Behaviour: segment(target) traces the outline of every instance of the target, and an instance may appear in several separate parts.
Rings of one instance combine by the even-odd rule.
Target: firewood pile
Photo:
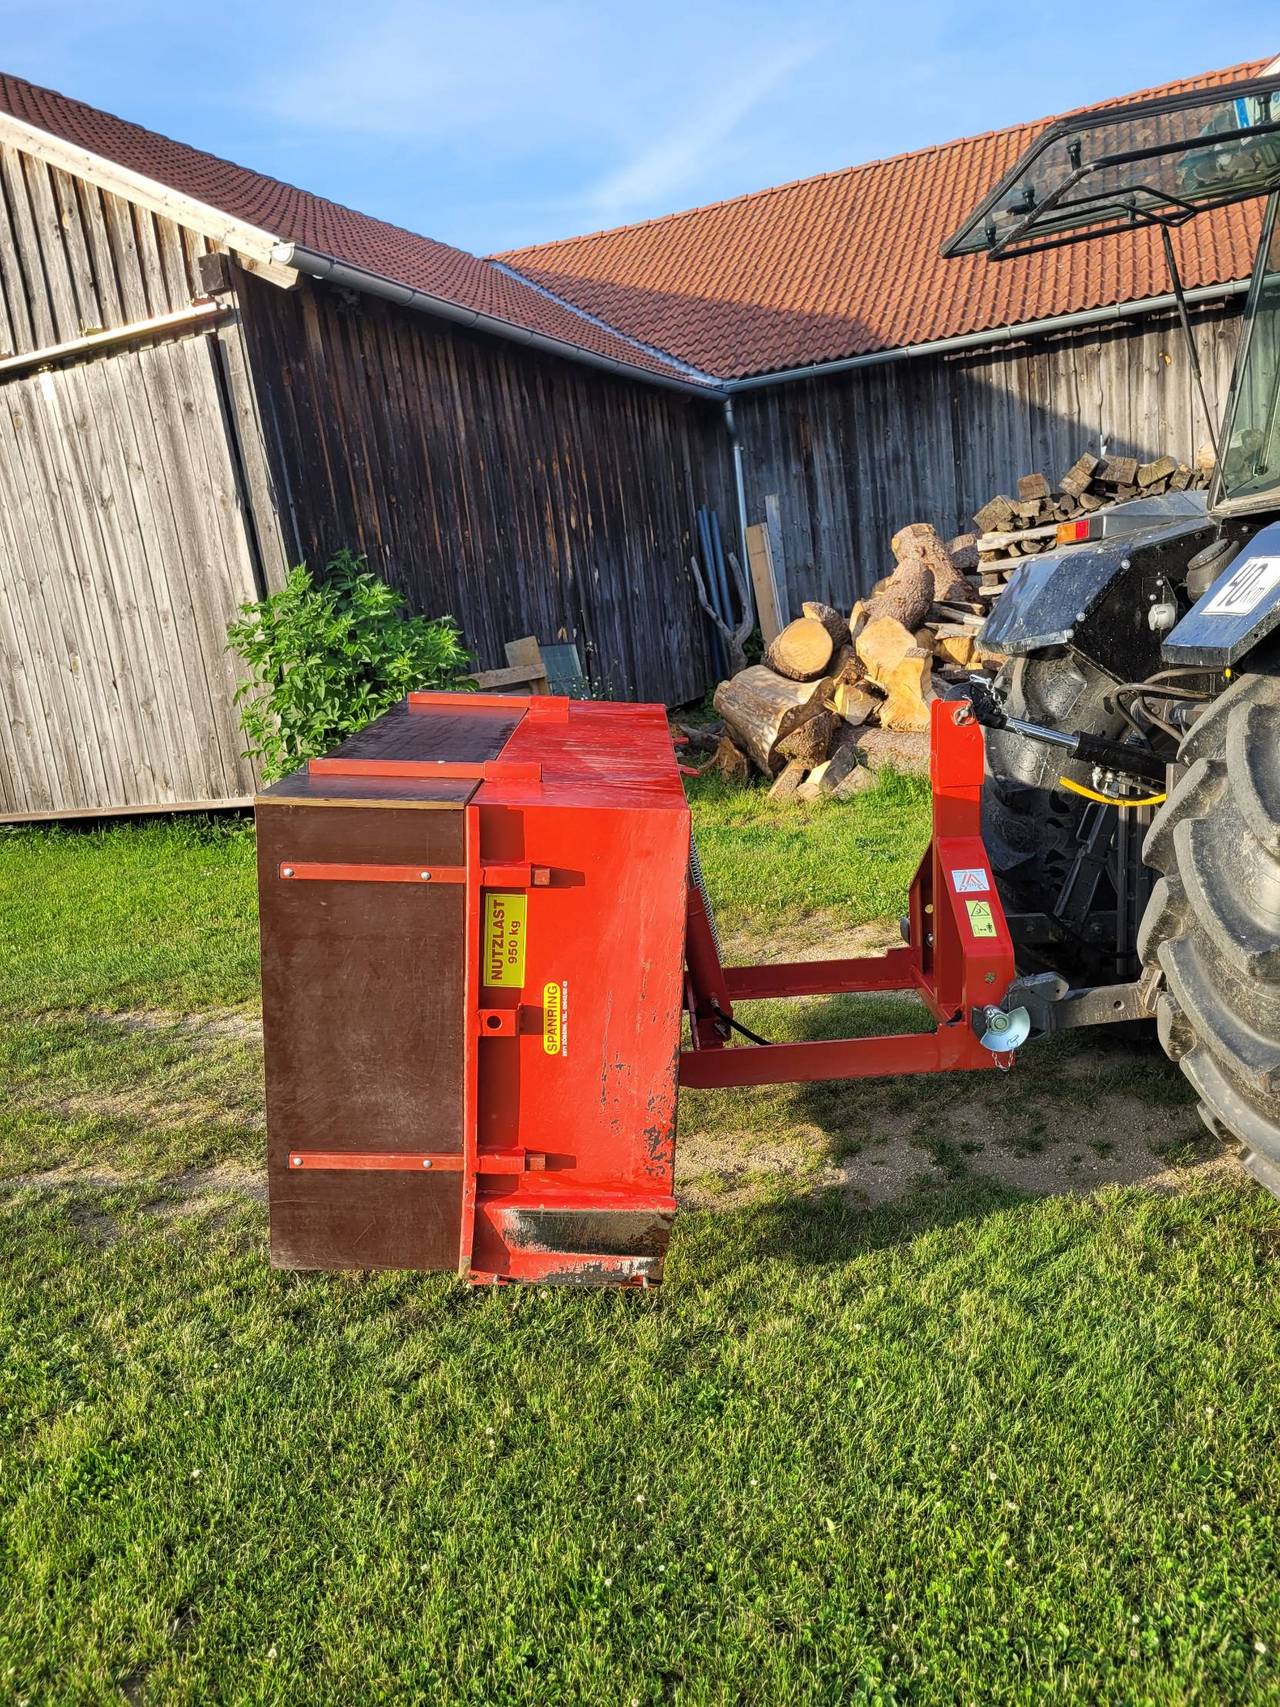
[[[890,542],[897,566],[847,616],[823,603],[806,602],[801,616],[783,627],[766,649],[761,662],[738,670],[716,688],[713,701],[722,723],[709,731],[682,726],[686,737],[711,753],[701,768],[745,783],[753,769],[769,779],[772,798],[804,800],[853,794],[872,784],[878,760],[904,770],[926,765],[931,703],[942,685],[961,681],[978,669],[997,669],[1002,659],[984,652],[977,639],[986,611],[968,574],[979,566],[976,540],[966,535],[945,544],[930,524],[911,524]]]
[[[1166,455],[1144,463],[1131,456],[1100,458],[1084,452],[1060,478],[1055,491],[1042,473],[1030,473],[1018,478],[1016,495],[996,494],[975,513],[981,592],[988,595],[1001,591],[1011,560],[1055,549],[1059,524],[1082,519],[1114,504],[1175,491],[1206,489],[1212,477],[1215,459],[1213,445],[1204,445],[1190,465]]]

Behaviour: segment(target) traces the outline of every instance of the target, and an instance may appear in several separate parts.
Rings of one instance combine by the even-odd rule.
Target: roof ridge
[[[505,261],[547,250],[562,251],[622,235],[676,222],[832,180],[847,178],[892,164],[924,158],[1018,132],[1044,126],[1089,110],[1135,101],[1187,84],[1193,85],[1206,78],[1217,77],[1257,62],[1251,58],[1222,67],[1212,68],[1096,102],[1088,103],[1046,116],[986,130],[804,176],[641,220],[487,254],[484,259]]]
[[[644,340],[564,297],[547,285],[525,274],[497,258],[483,257],[484,264],[570,311],[587,322],[612,334],[626,344],[646,354],[659,359],[709,387],[721,387],[725,383],[723,378],[693,364],[676,354]]]

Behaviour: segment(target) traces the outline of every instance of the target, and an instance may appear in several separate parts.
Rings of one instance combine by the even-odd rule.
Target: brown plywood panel
[[[515,703],[509,708],[466,704],[467,696],[459,693],[457,706],[417,708],[402,701],[360,732],[344,741],[330,756],[342,758],[415,761],[441,760],[458,763],[482,763],[496,759],[525,712],[523,705]]]
[[[465,815],[458,811],[375,810],[264,803],[257,812],[273,1260],[293,1266],[454,1267],[458,1250],[457,1175],[343,1170],[302,1175],[288,1167],[289,1151],[460,1152],[463,1146],[465,887],[349,882],[288,882],[277,875],[281,862],[464,865]]]
[[[481,765],[498,757],[524,714],[524,706],[515,702],[509,707],[467,703],[467,696],[458,694],[456,706],[412,708],[407,701],[399,703],[335,749],[329,757],[387,762],[387,775],[372,777],[314,776],[305,768],[274,783],[260,798],[275,803],[290,801],[325,805],[403,802],[420,806],[459,807],[467,804],[477,790],[478,780],[452,778],[396,777],[394,766],[402,761]]]
[[[313,1269],[455,1269],[458,1260],[461,1207],[462,1175],[340,1171],[271,1175],[271,1262],[278,1267]]]

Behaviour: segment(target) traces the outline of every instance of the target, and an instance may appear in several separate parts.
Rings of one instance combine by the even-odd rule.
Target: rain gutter
[[[723,384],[702,384],[622,361],[472,309],[427,292],[397,282],[299,244],[283,242],[273,246],[272,259],[307,276],[389,301],[402,307],[429,313],[463,326],[635,381],[639,378],[665,388],[713,402],[724,399],[726,393]]]
[[[884,350],[721,382],[731,395],[807,379],[906,360],[983,349],[1056,333],[1097,326],[1177,309],[1177,297],[1169,293],[918,344],[898,346]],[[1193,305],[1243,294],[1250,288],[1248,278],[1190,289],[1184,293],[1187,304]]]
[[[1168,293],[1070,313],[761,374],[704,383],[638,366],[460,305],[450,300],[406,285],[299,244],[283,242],[273,247],[273,260],[313,278],[364,293],[575,362],[630,379],[640,379],[685,395],[722,403],[740,393],[897,362],[993,348],[1043,336],[1115,323],[1177,309],[1176,295]],[[1189,306],[1243,295],[1249,288],[1248,278],[1194,288],[1184,293]]]

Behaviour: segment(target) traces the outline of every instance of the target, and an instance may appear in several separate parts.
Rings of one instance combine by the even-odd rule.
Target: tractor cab
[[[944,257],[1024,258],[1091,239],[1157,229],[1204,416],[1213,423],[1172,233],[1207,210],[1267,197],[1228,402],[1215,433],[1215,468],[1202,521],[1172,515],[1078,548],[1032,558],[1014,570],[983,630],[984,641],[1010,658],[991,693],[976,690],[973,707],[987,734],[982,830],[1024,979],[1091,983],[1130,979],[1137,1011],[1155,1018],[1160,1041],[1194,1086],[1207,1124],[1242,1144],[1246,1166],[1280,1196],[1280,61],[1268,76],[1087,112],[1050,124],[942,247]]]
[[[1280,187],[1280,73],[1232,85],[1092,110],[1051,123],[943,246],[944,259],[972,253],[1003,260],[1100,237],[1158,225],[1166,233],[1207,209],[1265,194]]]
[[[1151,228],[1159,230],[1172,290],[1207,419],[1212,419],[1171,233],[1205,211],[1264,196],[1269,197],[1245,311],[1245,323],[1225,418],[1217,435],[1217,466],[1209,513],[1224,516],[1280,507],[1280,263],[1276,210],[1280,181],[1280,72],[1244,82],[1086,112],[1050,124],[942,247],[943,258],[983,254],[995,262],[1026,257],[1064,246]]]
[[[1267,209],[1245,313],[1245,325],[1220,438],[1219,466],[1211,498],[1213,514],[1226,517],[1279,508],[1280,478],[1280,229],[1276,226],[1280,196],[1273,195]]]

